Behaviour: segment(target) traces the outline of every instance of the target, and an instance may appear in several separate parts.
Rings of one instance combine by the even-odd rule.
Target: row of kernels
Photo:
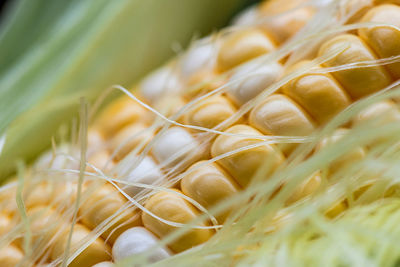
[[[382,89],[390,84],[391,80],[385,69],[381,66],[375,66],[366,68],[358,68],[336,71],[331,74],[340,84],[334,81],[330,75],[312,74],[307,74],[303,75],[284,86],[283,90],[287,95],[291,96],[297,101],[319,122],[324,122],[346,107],[350,102],[347,93],[355,99],[365,96]],[[279,95],[273,95],[266,98],[265,101],[254,108],[251,113],[249,119],[250,124],[267,134],[284,135],[309,135],[314,129],[314,124],[311,118],[307,116],[303,109],[286,97]],[[350,45],[349,48],[322,65],[330,67],[362,61],[371,61],[376,59],[368,47],[357,36],[346,34],[334,38],[322,45],[320,54],[327,53],[328,50],[337,48],[343,45]],[[325,103],[333,109],[323,109],[319,111],[315,108]],[[315,99],[313,93],[320,99]],[[344,92],[340,85],[343,86],[346,92]],[[285,123],[286,128],[281,125]],[[288,125],[294,128],[288,128]],[[291,119],[292,123],[288,123]]]
[[[199,146],[195,139],[184,129],[176,127],[172,127],[164,132],[154,144],[151,150],[151,155],[164,169],[171,168],[185,160],[193,149],[198,149]],[[152,158],[147,156],[139,164],[125,179],[129,182],[142,182],[150,184],[160,179],[163,175],[160,169]],[[150,234],[146,229],[147,234],[142,230],[138,232],[132,228],[123,233],[116,241],[113,251],[114,258],[117,260],[124,257],[124,254],[128,248],[124,247],[124,242],[129,242],[125,238],[134,234],[141,236],[144,241],[153,244],[157,244],[155,237],[148,236]],[[183,223],[192,220],[197,216],[197,210],[188,203],[179,197],[173,199],[174,196],[169,195],[165,196],[174,200],[181,200],[180,204],[177,210],[177,214],[185,214],[189,217],[184,217],[181,222],[178,217],[175,221]],[[151,226],[157,219],[152,220],[152,216],[146,217],[143,212],[143,222],[147,229],[151,230],[160,236],[161,233],[156,232]],[[123,189],[133,196],[140,191],[140,187],[127,186]],[[160,85],[149,81],[144,83],[143,91],[153,90],[149,87],[154,86],[156,87]],[[147,101],[151,101],[148,92],[144,92]],[[160,74],[159,72],[158,79],[167,78]],[[90,225],[93,227],[99,223],[95,222]],[[144,173],[151,169],[152,173]],[[194,159],[189,161],[187,165],[193,162]],[[164,231],[168,231],[168,227],[165,227]],[[200,243],[193,239],[195,244]],[[182,152],[182,148],[186,148],[185,151]],[[136,127],[134,123],[131,127]],[[116,144],[120,141],[116,139]],[[154,172],[155,168],[158,171]],[[168,255],[170,252],[164,254]],[[161,209],[159,212],[163,212]]]
[[[188,160],[187,165],[193,162],[197,156],[197,152],[193,159],[188,159],[190,152],[194,149],[198,149],[199,145],[189,132],[181,128],[176,127],[172,127],[165,132],[160,137],[154,144],[151,150],[151,157],[147,156],[123,179],[129,182],[135,182],[151,184],[162,178],[163,174],[157,163],[151,158],[153,157],[164,169],[171,168],[183,161]],[[129,242],[126,237],[132,238],[132,234],[146,242],[142,247],[147,249],[150,244],[155,244],[159,241],[146,230],[137,230],[137,227],[131,228],[119,235],[120,232],[133,225],[127,225],[118,233],[114,234],[115,237],[120,236],[115,243],[113,250],[113,254],[115,261],[124,258],[125,253],[132,254],[132,249],[127,248],[124,243]],[[171,195],[166,195],[167,199],[170,198],[181,201],[176,214],[186,214],[188,217],[183,217],[181,222],[178,217],[174,222],[178,221],[182,223],[190,221],[197,216],[197,211],[187,202],[179,197],[175,198]],[[113,213],[108,214],[100,218],[96,208],[93,208],[92,217],[99,219],[86,224],[93,228]],[[144,212],[142,218],[145,226],[160,236],[161,233],[157,233],[151,226],[156,220],[151,217],[145,217]],[[122,188],[132,196],[136,195],[141,189],[140,187],[130,186],[126,186]],[[163,248],[160,253],[156,253],[154,257],[150,257],[150,261],[158,259],[162,253],[165,257],[171,254],[165,250]],[[137,253],[146,249],[133,249]],[[106,237],[113,227],[104,233]],[[81,221],[85,222],[88,218],[83,217]],[[194,244],[200,244],[194,238]],[[97,203],[96,206],[102,206],[102,204]],[[101,216],[104,212],[100,209]],[[168,231],[168,226],[163,230]],[[185,151],[182,152],[182,148],[186,148]],[[148,174],[146,170],[152,170]],[[134,124],[129,127],[137,126]]]

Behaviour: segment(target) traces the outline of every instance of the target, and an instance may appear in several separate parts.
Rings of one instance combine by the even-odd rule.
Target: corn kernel
[[[200,146],[197,140],[186,130],[182,128],[178,127],[172,127],[165,131],[161,137],[154,145],[152,149],[152,153],[156,159],[160,164],[172,167],[180,163],[185,165],[185,166],[192,162],[202,155],[202,152],[198,150]]]
[[[338,113],[348,106],[351,102],[349,96],[330,74],[323,74],[312,73],[310,74],[305,74],[293,79],[283,87],[283,92],[297,102],[319,123],[325,123]],[[307,61],[302,61],[291,68],[288,72],[302,67],[309,62]]]
[[[203,100],[198,103],[186,113],[184,119],[186,124],[194,125],[212,129],[213,128],[227,119],[233,115],[236,111],[235,107],[223,96],[217,95],[218,96],[213,96]]]
[[[0,266],[5,267],[13,267],[18,266],[19,263],[21,263],[24,257],[23,252],[13,245],[7,245],[9,246],[1,247],[0,250]]]
[[[180,80],[173,68],[173,66],[166,66],[153,72],[144,79],[142,81],[139,86],[140,92],[144,99],[149,103],[153,103],[162,96],[173,94],[177,94],[182,90],[182,85]]]
[[[157,165],[152,159],[151,157],[146,156],[137,166],[136,168],[127,175],[127,177],[124,177],[124,180],[134,183],[153,184],[161,179],[163,175],[160,169]],[[132,186],[126,185],[128,186],[123,187],[124,191],[132,197],[133,197],[144,189],[141,187]]]
[[[275,46],[271,39],[264,34],[260,31],[255,29],[249,29],[232,33],[226,37],[221,46],[217,58],[217,63],[219,71],[223,72],[233,68],[251,59],[274,50]]]
[[[0,212],[0,235],[2,235],[6,234],[11,227],[11,220],[10,216],[2,212],[1,214]]]
[[[312,17],[314,13],[314,9],[308,6],[299,8],[296,8],[300,5],[307,2],[306,0],[290,0],[286,1],[278,0],[264,1],[260,6],[260,16],[268,16],[268,20],[262,21],[261,27],[265,28],[274,40],[278,43],[282,43],[291,37],[304,27],[304,26]]]
[[[128,97],[124,96],[117,99],[108,106],[104,110],[96,121],[94,127],[102,133],[105,138],[108,138],[112,136],[118,131],[127,125],[132,124],[138,122],[147,122],[150,118],[150,117],[146,110],[136,102]]]
[[[146,252],[153,251],[148,258],[149,263],[153,263],[169,257],[170,257],[171,253],[167,248],[158,246],[159,239],[153,234],[143,227],[134,227],[127,230],[120,235],[116,241],[112,249],[112,254],[115,261],[119,261],[132,256],[135,255]]]
[[[359,33],[360,37],[378,54],[380,58],[387,58],[400,55],[400,31],[396,29],[385,26],[374,26],[376,27],[360,28]],[[369,10],[362,20],[364,22],[372,22],[387,23],[400,28],[400,7],[396,5],[391,5],[381,5]],[[400,79],[400,61],[386,66],[395,79]]]
[[[279,79],[283,72],[283,68],[281,64],[274,62],[260,65],[260,62],[250,62],[243,65],[238,68],[229,79],[230,85],[228,86],[227,95],[238,106],[242,105],[255,97]]]
[[[115,134],[111,140],[110,148],[112,153],[116,152],[114,159],[117,161],[119,161],[124,158],[127,154],[141,143],[145,144],[149,142],[154,135],[150,132],[145,130],[147,129],[146,125],[139,123],[128,125],[123,128]]]
[[[390,100],[386,100],[369,105],[366,109],[362,110],[353,120],[353,124],[355,125],[376,119],[381,119],[380,123],[381,122],[391,122],[400,121],[400,112],[397,107],[397,106],[394,102]]]
[[[332,73],[332,74],[344,88],[352,98],[357,99],[381,90],[391,83],[391,78],[385,69],[381,66],[374,66],[372,67],[363,67],[337,71]],[[372,50],[357,36],[349,34],[344,34],[333,38],[322,45],[319,52],[320,56],[326,54],[342,47],[345,50],[333,58],[322,64],[325,67],[333,67],[363,61],[369,61],[377,59]]]
[[[207,39],[202,43],[196,45],[188,50],[183,57],[180,62],[181,72],[184,78],[187,79],[191,77],[197,73],[206,70],[214,69],[213,68],[215,64],[215,59],[217,51],[217,47],[215,43],[213,43],[211,39]]]
[[[254,148],[246,149],[219,160],[217,162],[223,166],[241,186],[245,186],[249,183],[251,178],[253,177],[260,166],[266,162],[270,163],[271,171],[281,164],[284,158],[281,152],[279,151],[272,145],[265,144]],[[240,137],[221,135],[219,135],[212,145],[211,152],[212,158],[221,155],[243,147],[256,144],[263,141],[255,138],[247,137]],[[244,125],[236,125],[226,130],[226,132],[236,134],[246,134],[250,136],[261,136],[262,134],[250,126]]]
[[[145,207],[154,214],[162,219],[177,223],[188,223],[195,219],[199,214],[197,210],[192,205],[175,193],[167,192],[159,192],[150,198],[145,205]],[[212,236],[213,232],[207,229],[194,229],[189,231],[170,245],[171,249],[176,252],[180,252],[205,242]],[[151,216],[144,211],[142,214],[142,220],[145,227],[160,237],[164,237],[174,231],[176,227],[168,225]]]
[[[315,128],[314,123],[310,116],[296,103],[285,95],[277,94],[268,97],[261,103],[252,109],[249,118],[249,124],[262,132],[261,133],[282,136],[306,136],[311,134]],[[278,146],[287,156],[295,148],[296,144],[283,144]]]
[[[123,196],[110,185],[104,185],[97,189],[89,195],[87,200],[84,200],[79,210],[79,214],[83,224],[92,229],[93,229],[107,219],[115,214],[126,202],[123,197]],[[127,229],[140,224],[140,216],[132,208],[128,208],[118,214],[118,220],[113,224],[108,227],[108,229],[103,232],[102,237],[113,243],[120,234]],[[87,188],[90,189],[90,184]]]
[[[91,266],[97,263],[104,261],[110,260],[110,249],[108,245],[103,242],[100,238],[97,238],[71,262],[68,266],[70,267]],[[77,245],[85,238],[91,234],[90,230],[84,226],[80,224],[76,224],[74,227],[72,236],[71,245],[71,251],[77,250]],[[52,260],[56,260],[58,257],[62,257],[66,248],[68,238],[68,234],[69,228],[66,228],[65,234],[59,236],[59,238],[55,241],[54,246],[52,250],[51,257]]]
[[[183,193],[196,201],[204,207],[208,209],[212,207],[221,201],[233,195],[239,191],[239,187],[233,179],[220,167],[215,163],[209,163],[204,165],[206,161],[199,161],[191,166],[186,172],[185,176],[181,181],[181,188]],[[216,216],[217,220],[222,223],[228,214],[228,212],[225,212]]]

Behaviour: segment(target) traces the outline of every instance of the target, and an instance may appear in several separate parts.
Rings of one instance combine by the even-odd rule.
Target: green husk
[[[238,9],[245,0],[190,0],[186,1],[174,0],[117,0],[113,1],[105,0],[39,1],[21,0],[10,6],[0,31],[0,108],[0,133],[6,133],[6,143],[0,158],[0,177],[3,178],[14,169],[16,159],[30,160],[50,144],[50,139],[63,122],[69,123],[70,119],[77,115],[80,97],[84,96],[90,101],[103,90],[115,83],[130,87],[140,77],[173,55],[172,44],[178,44],[185,47],[193,37],[202,35],[225,24],[234,11]]]

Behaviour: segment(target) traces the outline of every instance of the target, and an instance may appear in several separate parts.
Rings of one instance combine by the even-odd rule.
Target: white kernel
[[[204,69],[211,68],[215,65],[216,51],[216,44],[212,43],[209,40],[208,43],[201,44],[197,44],[190,49],[182,58],[180,65],[182,74],[184,79],[187,79],[195,73]]]
[[[137,166],[125,179],[126,181],[134,183],[140,183],[149,185],[153,184],[162,177],[162,174],[156,163],[150,157],[146,156]],[[124,191],[132,197],[133,197],[143,189],[142,187],[132,186],[128,186],[124,188]]]
[[[182,87],[180,80],[170,67],[167,66],[153,72],[143,80],[139,86],[141,94],[149,103],[153,103],[163,95],[170,94],[176,94],[180,92]]]
[[[112,254],[115,261],[119,261],[134,255],[142,253],[149,251],[153,251],[152,252],[147,260],[152,263],[166,258],[170,257],[171,254],[167,248],[162,247],[158,246],[159,239],[153,234],[147,230],[143,227],[134,227],[127,230],[120,235],[115,242],[112,250]]]
[[[229,81],[231,83],[228,88],[227,95],[238,105],[242,105],[248,101],[255,97],[269,86],[278,80],[281,75],[283,71],[283,67],[278,63],[272,62],[274,63],[262,64],[261,66],[259,62],[251,62],[240,67],[230,78]]]
[[[199,144],[192,136],[189,132],[184,129],[177,127],[172,127],[165,132],[164,132],[160,139],[153,145],[152,153],[159,163],[167,165],[173,165],[182,160],[187,160],[187,156],[194,150],[199,149]]]

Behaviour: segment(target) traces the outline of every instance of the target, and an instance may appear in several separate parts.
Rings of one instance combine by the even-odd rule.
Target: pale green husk
[[[80,97],[85,96],[89,101],[115,82],[129,87],[140,77],[178,51],[173,51],[172,45],[185,47],[190,40],[225,24],[231,15],[246,1],[242,0],[167,0],[88,0],[56,1],[40,0],[19,0],[13,1],[0,28],[0,136],[6,132],[6,143],[0,158],[0,177],[5,177],[15,166],[15,159],[29,160],[50,144],[50,139],[64,121],[70,126],[70,119],[77,114]]]

